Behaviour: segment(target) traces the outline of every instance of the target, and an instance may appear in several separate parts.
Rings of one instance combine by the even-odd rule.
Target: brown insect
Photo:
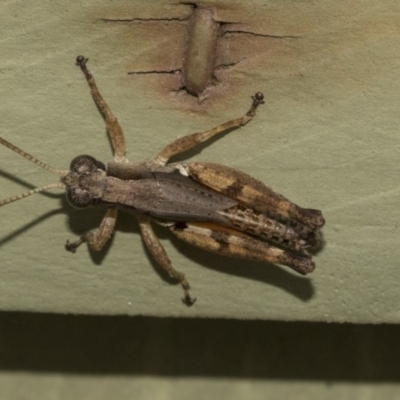
[[[188,282],[183,274],[173,268],[164,248],[154,233],[150,221],[167,227],[179,238],[198,247],[225,255],[263,261],[285,265],[304,275],[314,271],[315,265],[309,252],[319,245],[319,230],[325,223],[322,213],[318,210],[301,208],[252,177],[235,169],[217,164],[193,162],[168,164],[168,160],[173,156],[186,151],[222,132],[243,126],[254,117],[257,107],[264,102],[262,93],[255,93],[250,109],[244,116],[227,122],[205,132],[191,134],[178,139],[163,148],[154,158],[138,163],[129,163],[126,157],[125,141],[122,129],[101,95],[86,64],[88,60],[82,56],[77,56],[76,63],[81,69],[89,85],[94,100],[104,117],[114,152],[114,160],[105,165],[90,156],[84,155],[73,158],[69,170],[55,169],[40,161],[0,137],[0,143],[43,168],[61,176],[60,182],[37,188],[1,201],[1,206],[42,191],[57,188],[65,189],[69,203],[74,207],[83,208],[97,205],[108,209],[98,229],[87,231],[74,243],[67,241],[66,248],[73,253],[84,241],[94,250],[101,250],[114,231],[118,210],[132,213],[137,216],[144,241],[156,261],[174,278],[179,281],[184,291],[183,302],[190,306],[195,300],[190,297]]]

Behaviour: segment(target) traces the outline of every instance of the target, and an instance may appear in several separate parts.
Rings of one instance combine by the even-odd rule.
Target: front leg
[[[98,108],[102,114],[105,120],[106,126],[113,147],[114,155],[115,162],[127,162],[125,155],[126,153],[126,149],[124,135],[121,127],[118,121],[105,101],[100,93],[92,74],[88,69],[86,65],[88,59],[83,56],[78,56],[75,63],[80,67],[86,79],[91,91],[92,96]]]
[[[153,230],[149,220],[146,218],[142,217],[138,219],[144,241],[147,247],[152,255],[159,265],[167,271],[169,275],[177,280],[181,285],[184,291],[184,297],[182,300],[186,305],[190,306],[194,303],[196,299],[192,299],[189,294],[190,286],[183,273],[178,271],[173,268],[166,252],[164,248],[155,234]]]
[[[111,236],[114,230],[118,213],[118,211],[114,209],[108,209],[99,227],[99,228],[88,231],[83,234],[80,239],[72,243],[68,240],[65,246],[67,251],[75,252],[80,245],[86,241],[91,250],[100,251],[104,246],[107,242]]]
[[[172,156],[179,154],[188,150],[222,132],[238,128],[248,123],[255,115],[256,110],[259,105],[264,103],[263,99],[264,97],[262,93],[258,92],[252,98],[253,102],[247,113],[241,117],[227,122],[217,126],[207,131],[188,135],[178,139],[168,145],[158,153],[154,160],[159,165],[164,166]]]

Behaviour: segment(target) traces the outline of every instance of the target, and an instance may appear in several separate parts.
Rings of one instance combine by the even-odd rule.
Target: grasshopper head
[[[104,185],[106,174],[106,169],[104,164],[98,161],[94,157],[87,155],[81,155],[74,158],[71,163],[69,172],[61,178],[61,182],[65,185],[68,202],[75,208],[83,208],[91,206],[95,204],[97,199],[101,198],[104,187]]]

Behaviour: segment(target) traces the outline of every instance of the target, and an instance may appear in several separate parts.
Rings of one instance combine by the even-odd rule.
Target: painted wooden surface
[[[39,195],[0,209],[1,280],[0,285],[0,399],[45,399],[209,399],[332,399],[399,398],[398,380],[399,267],[398,225],[399,217],[399,110],[400,4],[397,0],[293,1],[218,1],[215,15],[223,30],[217,44],[215,77],[219,80],[202,103],[178,90],[185,49],[187,21],[192,9],[182,4],[128,0],[42,1],[4,0],[0,2],[0,107],[1,135],[46,162],[64,169],[77,154],[89,153],[105,161],[111,156],[104,126],[74,59],[80,53],[90,58],[90,66],[103,93],[125,129],[131,161],[149,157],[177,136],[205,129],[242,114],[249,106],[249,95],[262,90],[267,100],[252,124],[190,154],[194,159],[222,163],[250,173],[301,205],[323,209],[327,222],[324,232],[325,246],[316,258],[317,270],[305,279],[283,268],[216,257],[177,242],[161,229],[157,229],[176,268],[185,272],[199,301],[190,310],[180,303],[181,289],[168,281],[144,250],[134,217],[121,217],[114,240],[99,256],[82,247],[74,256],[64,251],[64,243],[100,222],[102,211],[73,211],[59,194]],[[0,198],[52,181],[54,177],[5,149],[0,149]],[[364,322],[368,325],[339,324],[343,322]],[[371,325],[389,321],[392,325]]]
[[[84,53],[104,95],[125,129],[130,161],[151,156],[175,137],[208,128],[240,115],[248,108],[250,95],[262,90],[267,101],[251,124],[189,154],[193,159],[218,162],[250,173],[300,205],[323,210],[327,221],[324,233],[325,246],[316,258],[317,270],[306,279],[282,267],[217,257],[177,242],[163,229],[157,229],[175,267],[187,275],[198,302],[190,310],[180,303],[181,292],[159,270],[144,249],[134,217],[121,217],[112,243],[101,254],[91,254],[84,246],[74,255],[65,252],[64,243],[100,222],[102,211],[79,211],[70,209],[61,194],[39,195],[2,208],[0,236],[1,256],[0,309],[10,311],[208,317],[343,322],[400,322],[398,221],[399,217],[399,56],[400,52],[399,29],[400,3],[367,1],[273,2],[219,2],[217,17],[226,31],[218,41],[216,85],[202,103],[178,91],[186,39],[185,34],[190,7],[162,2],[102,1],[66,2],[45,0],[40,2],[2,1],[0,5],[0,59],[1,135],[49,164],[63,168],[78,154],[89,153],[104,161],[112,158],[103,123],[94,105],[85,82],[74,62],[76,56]],[[12,195],[31,187],[54,181],[54,177],[5,149],[1,149],[1,197]]]

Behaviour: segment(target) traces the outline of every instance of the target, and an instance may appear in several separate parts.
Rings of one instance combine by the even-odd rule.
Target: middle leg
[[[169,275],[177,280],[181,285],[184,291],[184,297],[182,300],[185,304],[189,306],[193,305],[196,299],[192,299],[189,293],[190,286],[184,274],[178,271],[173,268],[170,260],[164,248],[158,238],[155,234],[153,230],[150,221],[146,218],[142,217],[138,219],[141,230],[142,236],[147,247],[151,253],[154,258],[161,267],[166,270]]]

